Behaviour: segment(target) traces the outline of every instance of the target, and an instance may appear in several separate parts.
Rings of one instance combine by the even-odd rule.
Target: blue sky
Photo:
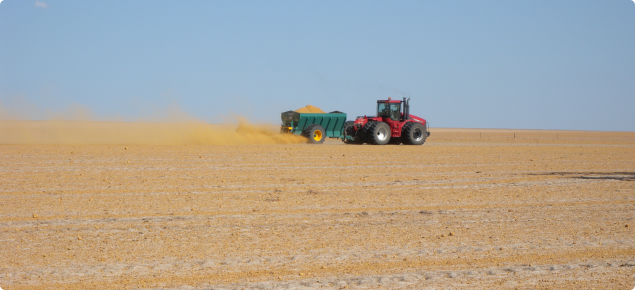
[[[374,112],[376,99],[411,97],[411,111],[437,127],[602,130],[635,131],[635,4],[632,0],[575,1],[264,1],[28,1],[7,0],[0,2],[0,101],[5,110],[26,114],[33,119],[47,118],[45,112],[61,112],[78,105],[92,110],[96,119],[120,118],[136,120],[178,104],[188,115],[210,122],[218,122],[235,113],[257,122],[279,123],[280,112],[312,104],[328,111],[339,110],[349,114],[349,119]]]

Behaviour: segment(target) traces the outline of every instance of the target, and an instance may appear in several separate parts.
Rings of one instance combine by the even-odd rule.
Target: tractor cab
[[[397,101],[388,99],[390,100],[377,100],[377,117],[388,118],[394,121],[399,121],[401,118],[401,101]]]

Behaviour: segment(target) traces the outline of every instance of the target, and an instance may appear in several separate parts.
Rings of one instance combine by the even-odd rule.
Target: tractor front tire
[[[308,138],[308,142],[314,144],[320,144],[324,142],[326,138],[325,130],[322,126],[317,124],[307,126],[302,134],[307,138]]]
[[[364,137],[367,143],[377,145],[385,145],[390,141],[391,137],[391,132],[390,128],[387,123],[383,122],[373,121],[369,121],[364,127]]]
[[[421,145],[425,142],[427,135],[426,129],[422,124],[415,122],[409,122],[404,124],[402,130],[402,139],[404,144],[411,145]]]

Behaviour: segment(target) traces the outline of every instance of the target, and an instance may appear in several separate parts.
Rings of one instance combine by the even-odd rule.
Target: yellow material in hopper
[[[302,113],[325,113],[324,111],[319,108],[312,105],[308,105],[306,106],[295,110],[295,112]]]

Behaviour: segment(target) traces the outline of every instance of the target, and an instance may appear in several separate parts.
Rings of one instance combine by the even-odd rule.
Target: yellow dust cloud
[[[160,145],[226,145],[303,143],[307,141],[304,137],[288,134],[280,134],[274,126],[258,125],[250,124],[243,120],[237,125],[230,125],[210,124],[194,121],[178,123],[121,122],[75,121],[66,121],[50,120],[48,121],[0,121],[0,144],[56,144],[79,145],[117,144]]]

